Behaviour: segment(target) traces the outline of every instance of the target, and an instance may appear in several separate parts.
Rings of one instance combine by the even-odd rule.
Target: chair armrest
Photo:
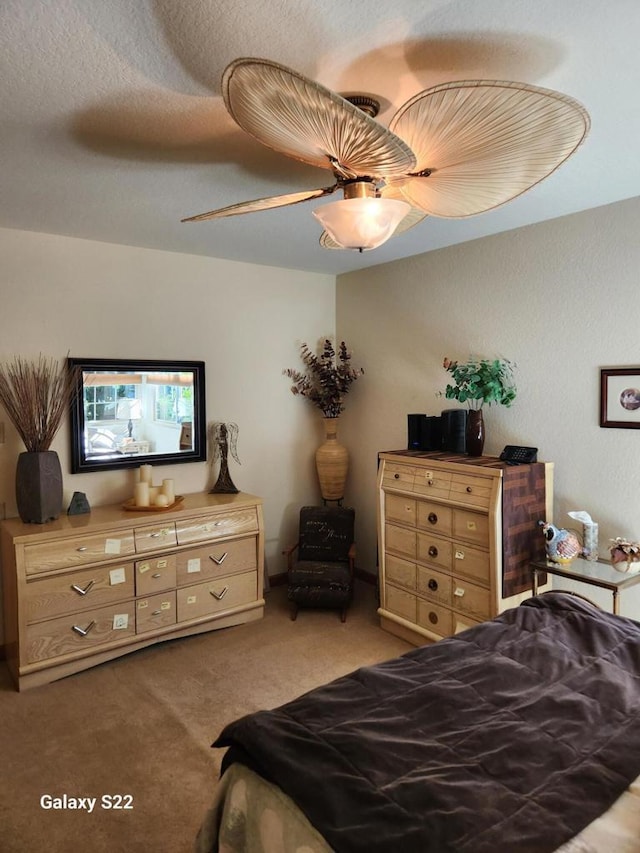
[[[287,568],[290,569],[292,568],[292,558],[293,554],[299,545],[299,540],[294,544],[289,546],[282,551],[282,553],[287,559]]]
[[[352,573],[353,574],[356,556],[356,546],[355,542],[351,544],[348,552],[349,566]]]

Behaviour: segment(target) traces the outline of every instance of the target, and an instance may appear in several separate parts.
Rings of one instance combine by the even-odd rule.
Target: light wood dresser
[[[537,521],[551,519],[553,474],[552,462],[510,466],[494,457],[476,457],[442,452],[392,451],[379,454],[378,489],[378,533],[380,584],[380,615],[383,628],[417,645],[451,635],[493,617],[531,595],[530,562],[544,557],[544,540]]]
[[[154,512],[129,512],[118,506],[97,507],[86,515],[65,516],[44,525],[23,524],[19,519],[8,519],[1,524],[5,627],[5,649],[9,668],[19,690],[46,683],[152,644],[259,619],[263,614],[264,533],[261,498],[246,494],[203,494],[186,495],[177,509]]]

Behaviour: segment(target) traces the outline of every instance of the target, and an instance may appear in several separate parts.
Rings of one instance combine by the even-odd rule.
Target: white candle
[[[163,479],[162,483],[162,487],[161,491],[168,499],[168,504],[172,504],[175,500],[174,479]]]
[[[160,486],[155,486],[149,485],[149,498],[151,505],[155,505],[156,501],[156,497],[160,494]]]
[[[155,496],[154,505],[161,507],[165,507],[169,505],[169,498],[164,494],[160,493]]]
[[[139,476],[140,482],[145,483],[151,485],[152,479],[152,466],[147,464],[140,466],[139,471]]]
[[[141,482],[134,485],[134,501],[136,506],[149,506],[150,504],[149,486],[147,482]]]

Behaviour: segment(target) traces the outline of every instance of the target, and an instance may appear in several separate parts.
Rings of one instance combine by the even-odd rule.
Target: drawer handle
[[[473,491],[472,487],[471,486],[467,486],[466,488],[466,492],[468,493],[472,493]]]
[[[87,635],[92,629],[95,625],[95,621],[92,620],[85,629],[84,629],[79,626],[73,625],[72,630],[78,634],[83,637]]]
[[[434,557],[438,556],[438,551],[437,547],[433,545],[429,547],[428,552],[429,556]]]
[[[438,588],[438,583],[435,579],[431,578],[428,583],[428,588],[433,591],[436,591]]]
[[[436,524],[438,520],[438,517],[436,513],[431,512],[428,516],[428,521],[432,524]]]
[[[454,592],[454,596],[460,598],[464,596],[465,592],[466,591],[462,588],[456,588]]]
[[[427,481],[429,486],[433,486],[434,484],[434,480],[432,479],[430,479]]]
[[[162,534],[160,532],[150,533],[150,538],[160,538]]]
[[[87,546],[81,546],[76,549],[79,552],[83,552],[87,550]]]
[[[428,617],[430,622],[434,625],[438,623],[438,616],[435,612],[431,611]]]
[[[152,616],[157,616],[161,615],[162,611],[160,610],[154,610],[156,611],[152,611]]]
[[[71,584],[71,589],[78,594],[82,596],[86,595],[94,585],[94,581],[92,580],[83,588],[75,584]]]
[[[211,595],[219,601],[223,599],[227,593],[228,591],[228,587],[224,587],[222,591],[219,593],[213,590],[209,590]]]
[[[221,526],[224,522],[220,521],[216,521],[214,524],[215,527]]]
[[[211,554],[209,558],[217,565],[221,565],[224,561],[228,555],[225,551],[219,559],[212,555]]]
[[[162,577],[162,573],[158,572],[152,574],[152,578],[157,579]]]
[[[400,477],[399,473],[396,473],[395,472],[394,477],[396,480],[400,478]]]

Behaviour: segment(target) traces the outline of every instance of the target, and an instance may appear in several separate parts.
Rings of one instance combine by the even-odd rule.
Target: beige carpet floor
[[[301,610],[296,622],[290,621],[284,586],[267,592],[265,617],[260,621],[152,647],[54,683],[22,693],[15,692],[4,662],[0,662],[0,852],[5,853],[120,853],[188,853],[211,798],[223,753],[209,747],[225,723],[259,708],[272,708],[355,668],[398,656],[411,646],[378,628],[374,587],[360,582],[346,623],[342,624],[337,611]],[[98,798],[93,811],[43,809],[42,795]],[[102,808],[102,796],[131,795],[133,808],[121,810]]]

